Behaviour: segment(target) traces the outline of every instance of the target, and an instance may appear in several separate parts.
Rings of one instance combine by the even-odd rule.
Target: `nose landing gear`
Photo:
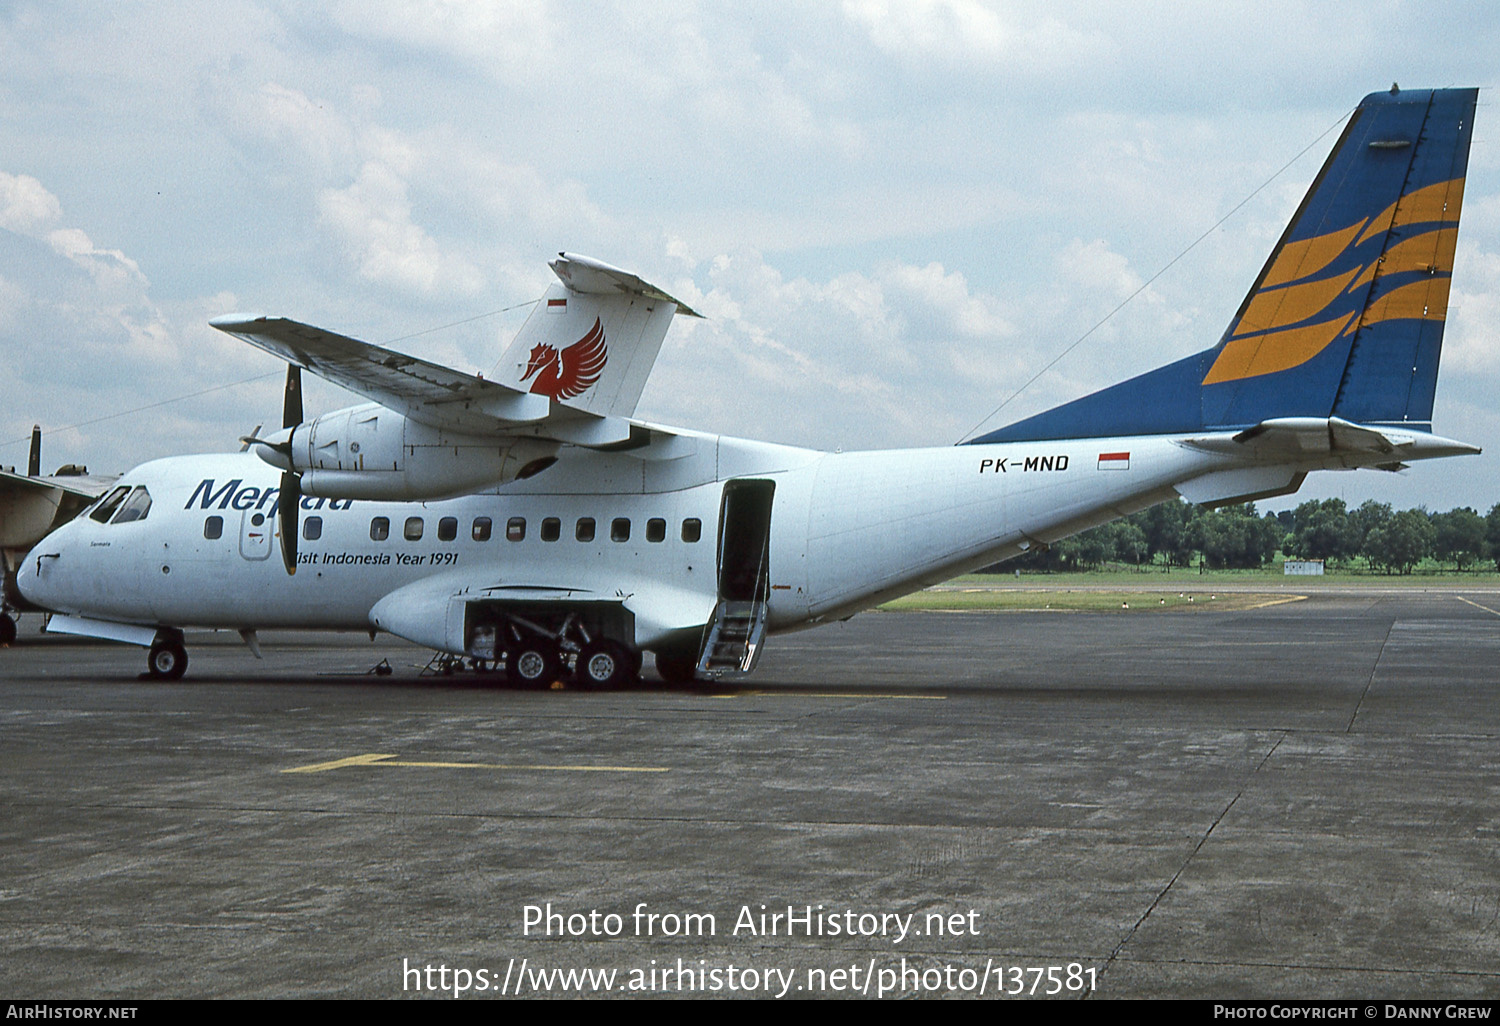
[[[148,654],[148,674],[150,678],[162,680],[177,680],[182,678],[186,671],[188,660],[181,632],[164,630],[159,633]]]

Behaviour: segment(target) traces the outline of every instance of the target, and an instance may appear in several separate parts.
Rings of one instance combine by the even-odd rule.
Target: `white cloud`
[[[343,242],[347,252],[358,263],[360,275],[375,283],[389,285],[420,294],[474,295],[484,286],[484,277],[464,260],[443,253],[431,237],[413,221],[406,181],[384,164],[368,161],[361,169],[355,182],[345,189],[325,189],[318,197],[320,220]]]
[[[1030,19],[1003,14],[1001,5],[973,0],[844,0],[842,8],[847,18],[864,28],[874,46],[904,61],[967,62],[997,70],[1057,70],[1096,58],[1110,49],[1098,34],[1077,31],[1055,17],[1044,15]]]
[[[266,359],[202,326],[230,289],[248,303],[381,342],[528,300],[552,280],[544,261],[561,248],[592,254],[661,283],[710,318],[674,327],[645,400],[666,421],[832,446],[949,442],[1115,306],[1372,88],[1369,67],[1397,61],[1403,86],[1487,80],[1500,39],[1500,15],[1475,8],[1461,18],[1383,19],[1356,3],[1109,6],[1070,0],[859,0],[824,6],[772,0],[750,7],[669,0],[659,5],[385,0],[298,5],[230,0],[211,8],[167,2],[121,18],[104,8],[33,4],[0,26],[0,152],[26,155],[0,175],[0,349],[24,381],[45,382],[65,353],[143,394],[180,380],[184,392],[248,374]],[[1315,171],[1331,136],[1003,412],[1007,420],[1213,344]],[[1500,388],[1500,369],[1482,337],[1500,291],[1487,255],[1500,252],[1500,200],[1481,107],[1439,406],[1452,411]],[[151,416],[137,439],[157,453],[235,437],[275,407],[274,387],[207,411]],[[401,343],[424,356],[472,368],[489,366],[525,312]],[[33,388],[34,416],[59,423],[99,400],[79,378],[76,390]]]
[[[1500,323],[1500,253],[1481,251],[1478,246],[1462,242],[1457,256],[1444,335],[1442,371],[1488,377],[1500,374],[1500,346],[1495,345],[1494,326]]]
[[[28,175],[11,175],[0,171],[0,228],[21,234],[35,237],[48,225],[61,218],[61,207],[56,197],[44,188],[38,180]]]

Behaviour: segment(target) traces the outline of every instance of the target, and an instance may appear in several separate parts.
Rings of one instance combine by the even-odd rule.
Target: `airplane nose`
[[[22,597],[33,604],[42,605],[37,596],[37,585],[33,559],[28,555],[21,562],[17,570],[16,581],[16,586]]]
[[[55,589],[50,586],[49,576],[55,577],[55,566],[61,558],[54,545],[51,549],[40,544],[24,558],[17,570],[16,587],[26,601],[45,609],[54,609]]]

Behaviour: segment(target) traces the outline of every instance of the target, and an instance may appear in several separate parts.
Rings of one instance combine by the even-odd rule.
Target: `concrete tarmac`
[[[189,635],[189,677],[177,683],[141,681],[142,650],[36,635],[33,616],[0,663],[0,994],[14,999],[422,995],[468,983],[468,997],[570,992],[562,971],[595,971],[571,989],[613,993],[957,996],[1020,989],[1059,997],[1436,998],[1500,996],[1500,596],[1477,591],[1332,592],[1243,612],[865,614],[847,623],[771,640],[758,672],[746,680],[678,690],[650,681],[632,693],[514,692],[472,675],[419,677],[428,654],[403,643],[344,635],[268,635],[259,662],[231,635]],[[387,658],[394,676],[362,673]]]

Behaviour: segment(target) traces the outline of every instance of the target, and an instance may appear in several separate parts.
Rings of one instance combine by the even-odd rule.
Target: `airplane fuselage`
[[[619,602],[634,615],[634,646],[648,649],[681,630],[703,627],[715,609],[724,482],[751,479],[775,483],[769,534],[768,627],[772,633],[814,626],[1172,497],[1174,484],[1233,465],[1234,461],[1173,438],[1159,436],[832,454],[699,434],[672,439],[675,449],[655,457],[576,450],[538,478],[451,500],[415,503],[302,498],[298,572],[288,576],[277,554],[277,473],[252,454],[178,457],[147,463],[120,478],[120,487],[145,487],[152,500],[147,516],[127,523],[102,523],[85,514],[49,537],[22,568],[21,585],[30,599],[59,612],[134,624],[213,628],[382,628],[452,652],[464,647],[443,636],[442,603],[455,595],[534,595],[539,599]],[[431,630],[373,615],[384,597],[423,582]]]

